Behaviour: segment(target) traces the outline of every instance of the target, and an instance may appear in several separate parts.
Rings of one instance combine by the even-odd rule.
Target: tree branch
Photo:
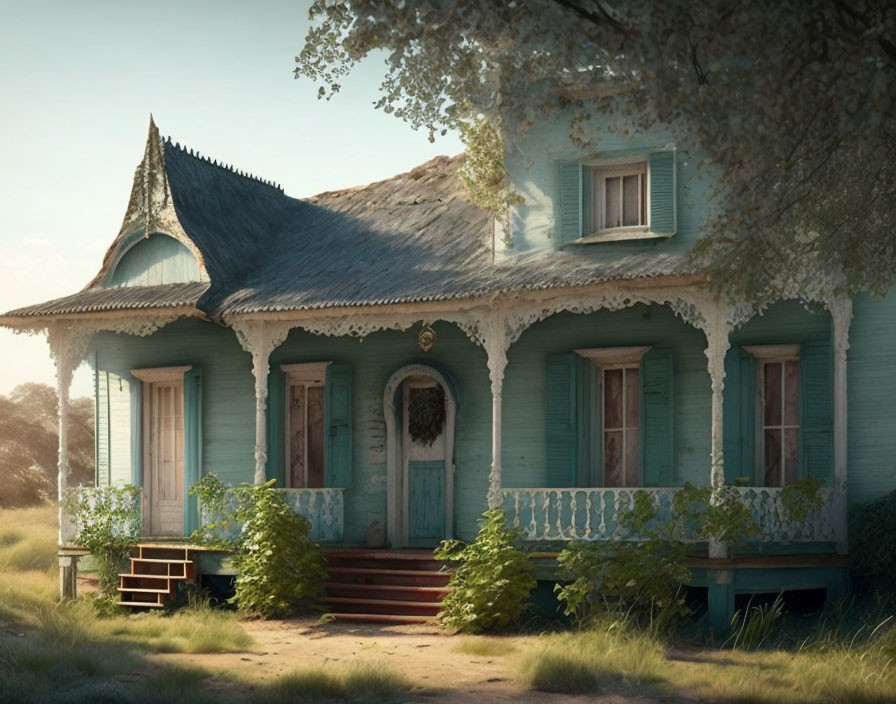
[[[595,2],[598,12],[593,12],[582,7],[578,3],[573,0],[552,0],[558,5],[574,13],[580,17],[595,25],[603,26],[608,25],[628,36],[629,32],[628,29],[614,17],[602,6],[600,2]]]

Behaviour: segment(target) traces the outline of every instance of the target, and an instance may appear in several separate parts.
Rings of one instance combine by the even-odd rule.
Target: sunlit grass
[[[481,636],[466,637],[454,646],[453,651],[459,652],[475,656],[488,657],[494,657],[505,656],[515,652],[516,648],[511,643],[504,639]]]
[[[569,693],[589,693],[605,691],[638,692],[658,682],[665,663],[663,648],[658,641],[625,629],[602,626],[591,630],[574,633],[565,633],[539,637],[534,645],[522,658],[519,665],[521,679],[531,688],[543,691]]]
[[[799,704],[822,701],[840,703],[873,703],[896,702],[896,667],[893,662],[896,645],[896,628],[888,621],[876,632],[836,645],[825,639],[823,647],[752,652],[733,650],[667,650],[661,643],[623,628],[609,629],[605,627],[587,631],[541,637],[521,659],[519,665],[520,680],[531,688],[548,692],[582,693],[596,692],[685,694],[709,701]]]
[[[296,702],[314,702],[338,700],[363,700],[383,702],[401,699],[405,695],[419,688],[402,675],[384,666],[365,664],[361,665],[328,668],[324,667],[308,668],[297,670],[280,678],[273,684],[259,686],[252,701],[262,704],[292,704]]]

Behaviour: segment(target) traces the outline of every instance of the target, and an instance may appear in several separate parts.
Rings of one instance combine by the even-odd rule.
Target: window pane
[[[305,441],[306,437],[305,404],[305,385],[294,385],[289,387],[289,458],[288,465],[289,469],[288,486],[297,488],[305,486]]]
[[[613,369],[604,371],[604,428],[609,429],[616,429],[623,427],[622,418],[622,386],[623,382],[621,369]]]
[[[618,177],[606,179],[605,184],[606,195],[605,202],[605,228],[619,227],[621,223],[621,178]]]
[[[623,177],[623,225],[628,226],[636,226],[640,224],[639,201],[640,190],[639,187],[640,177],[637,175]]]
[[[625,485],[629,487],[634,487],[639,485],[639,435],[638,430],[628,430],[625,434],[625,454]]]
[[[765,398],[764,421],[764,425],[768,426],[781,425],[781,362],[770,362],[764,364],[764,394]]]
[[[604,485],[608,487],[616,487],[623,486],[624,479],[623,474],[622,459],[623,445],[622,431],[613,431],[604,433]]]
[[[625,379],[626,391],[626,415],[625,424],[627,428],[637,428],[639,425],[639,371],[636,367],[632,369],[626,369]]]
[[[320,386],[308,387],[308,473],[307,488],[320,488],[324,486],[324,434],[323,430],[324,422],[324,387]]]
[[[765,486],[776,487],[781,485],[781,431],[778,429],[768,429],[764,431],[765,449],[765,461],[764,465],[765,471]]]
[[[799,365],[798,361],[786,361],[785,366],[785,425],[799,425],[798,397],[799,375]]]
[[[799,432],[797,428],[785,429],[785,484],[788,485],[796,482],[799,478]]]

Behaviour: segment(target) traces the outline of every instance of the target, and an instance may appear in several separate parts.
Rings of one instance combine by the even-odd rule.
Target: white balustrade
[[[644,540],[623,518],[635,506],[636,494],[642,493],[648,496],[654,509],[654,516],[646,527],[652,529],[672,520],[673,498],[680,488],[516,488],[502,490],[504,498],[503,508],[511,525],[522,530],[524,539],[534,541],[605,540]],[[790,520],[782,498],[782,488],[738,487],[736,491],[749,508],[759,527],[759,534],[756,539],[763,542],[809,542],[834,541],[835,535],[832,519],[831,490],[821,489],[822,504],[818,507],[809,509],[805,521],[797,522]],[[695,533],[676,536],[687,543],[703,539]]]
[[[100,487],[78,486],[69,489],[62,507],[61,516],[62,521],[60,534],[63,546],[77,546],[85,520],[102,521],[108,523],[111,534],[117,536],[139,538],[142,534],[142,489],[128,490],[118,487]],[[78,505],[84,506],[85,512],[74,511]]]
[[[295,489],[279,489],[294,512],[305,517],[311,524],[311,539],[320,542],[341,542],[343,538],[344,512],[343,488],[323,488],[311,489],[297,488]]]

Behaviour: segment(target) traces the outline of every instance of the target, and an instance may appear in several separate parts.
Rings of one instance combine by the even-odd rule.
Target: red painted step
[[[326,551],[329,578],[325,586],[327,596],[324,601],[332,608],[337,619],[366,620],[384,623],[421,623],[432,620],[441,609],[444,597],[452,590],[447,586],[451,575],[442,571],[443,563],[434,559],[431,551],[419,550],[361,550],[344,549]]]

